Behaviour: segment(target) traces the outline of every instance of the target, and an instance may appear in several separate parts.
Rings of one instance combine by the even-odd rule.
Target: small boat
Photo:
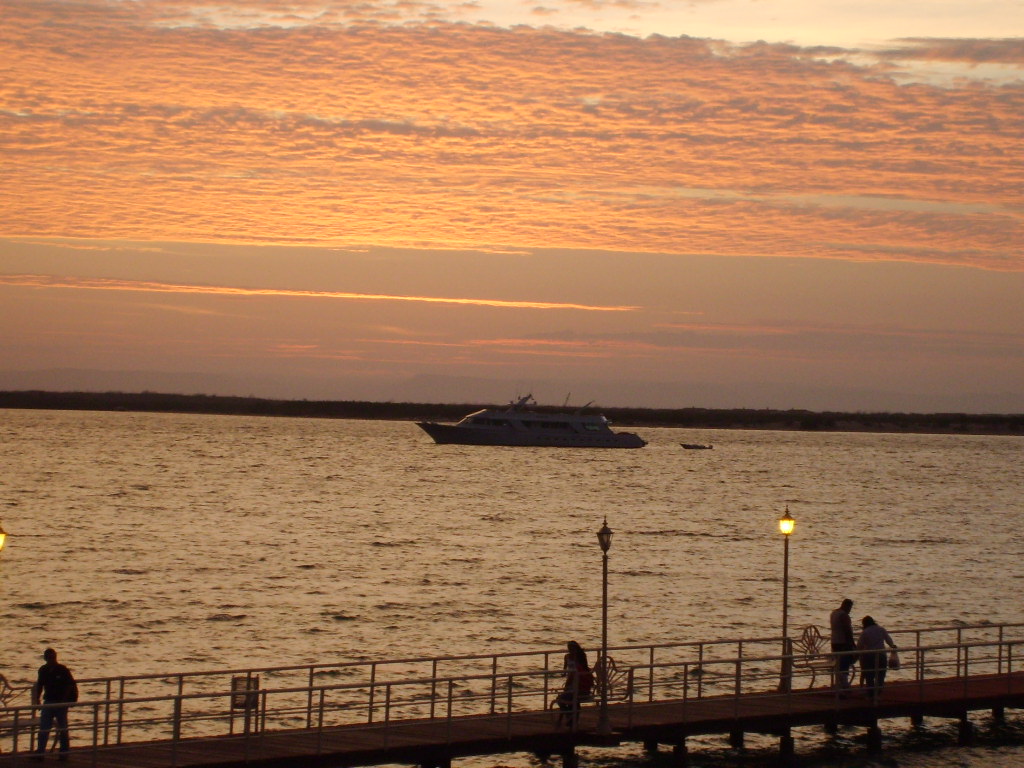
[[[432,422],[416,422],[437,444],[511,446],[614,448],[642,448],[647,442],[634,433],[612,431],[608,420],[601,414],[583,414],[581,409],[570,413],[560,412],[541,412],[530,408],[537,405],[530,394],[510,404],[504,409],[488,408],[469,414],[453,425],[440,424]]]
[[[692,450],[708,450],[713,449],[713,445],[709,444],[700,444],[683,443],[679,444],[685,449]]]

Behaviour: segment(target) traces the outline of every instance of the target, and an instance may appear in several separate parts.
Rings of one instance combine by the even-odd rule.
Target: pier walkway
[[[892,633],[901,650],[902,669],[892,672],[877,702],[854,687],[852,696],[840,697],[825,670],[828,658],[777,637],[609,648],[615,663],[608,676],[608,729],[601,728],[599,703],[586,703],[577,726],[560,724],[551,704],[561,689],[561,650],[489,655],[328,664],[80,680],[81,700],[71,707],[72,749],[68,765],[114,768],[369,766],[396,762],[437,768],[463,756],[524,752],[560,757],[566,767],[577,763],[576,747],[641,743],[651,750],[667,744],[681,765],[687,760],[687,737],[720,733],[739,747],[745,733],[773,734],[784,758],[794,754],[793,728],[851,725],[867,728],[869,749],[881,746],[880,720],[903,717],[919,722],[926,717],[956,718],[964,742],[971,736],[970,712],[986,710],[1001,718],[1005,709],[1024,707],[1024,623],[919,629]],[[25,705],[0,708],[0,768],[28,766],[40,708]]]

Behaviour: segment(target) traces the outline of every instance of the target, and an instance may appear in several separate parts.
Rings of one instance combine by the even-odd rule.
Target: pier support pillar
[[[958,729],[958,744],[962,746],[967,746],[973,743],[975,734],[973,725],[965,713],[960,718]]]
[[[823,726],[826,733],[832,736],[838,735],[839,728],[838,723],[834,721],[826,721]]]
[[[779,747],[780,761],[783,766],[788,766],[793,764],[795,756],[795,744],[793,736],[788,728],[780,734]]]
[[[1005,708],[1002,706],[995,706],[992,710],[992,717],[995,722],[1001,724],[1005,721]]]
[[[868,727],[867,732],[867,739],[866,739],[868,751],[873,753],[880,752],[882,748],[882,733],[877,723],[877,721]]]
[[[562,752],[561,756],[562,758],[562,764],[563,768],[578,768],[579,764],[579,760],[574,747],[570,747]]]
[[[439,757],[435,756],[421,763],[421,768],[451,768],[451,758],[447,756],[441,756]]]
[[[729,735],[729,744],[733,749],[740,750],[744,748],[744,732],[741,730],[732,730]]]
[[[643,742],[643,746],[644,750],[647,754],[654,755],[658,753],[659,749],[659,742],[655,739],[645,739]]]
[[[677,742],[673,745],[672,758],[672,764],[681,768],[683,768],[689,764],[688,757],[688,751],[685,739]]]
[[[924,717],[921,713],[916,713],[911,715],[910,719],[911,723],[914,728],[919,728],[923,726],[924,721]]]

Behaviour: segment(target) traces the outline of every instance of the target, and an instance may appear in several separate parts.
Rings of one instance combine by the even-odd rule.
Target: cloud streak
[[[89,279],[75,279],[38,275],[0,275],[0,284],[14,287],[196,295],[224,297],[256,297],[408,302],[432,304],[446,304],[507,309],[571,310],[595,312],[628,312],[640,309],[634,306],[602,306],[570,303],[498,300],[494,299],[388,295],[333,291],[297,290],[191,285],[95,278]]]

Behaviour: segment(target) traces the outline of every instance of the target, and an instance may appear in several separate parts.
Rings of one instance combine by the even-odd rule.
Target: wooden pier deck
[[[807,726],[861,725],[880,742],[879,721],[891,718],[954,718],[969,730],[968,713],[987,710],[997,713],[1024,706],[1024,636],[1009,640],[1001,630],[1000,639],[900,648],[912,661],[901,678],[888,683],[877,702],[855,687],[843,698],[831,686],[805,688],[793,656],[743,656],[715,658],[702,646],[698,660],[635,665],[618,673],[619,690],[609,689],[609,734],[598,734],[598,704],[587,704],[575,729],[556,723],[556,712],[547,707],[554,689],[545,684],[529,689],[528,681],[547,681],[549,671],[373,682],[368,692],[372,703],[360,722],[328,724],[328,694],[357,689],[366,696],[365,684],[317,685],[302,689],[261,690],[237,732],[188,736],[186,725],[194,720],[209,722],[207,710],[190,718],[184,714],[188,701],[239,695],[235,693],[187,693],[178,680],[179,693],[170,697],[175,715],[172,738],[137,740],[111,737],[111,713],[145,701],[147,713],[164,698],[112,699],[79,702],[71,713],[75,744],[66,765],[99,768],[233,768],[237,767],[282,768],[365,766],[395,763],[439,768],[460,757],[521,752],[561,756],[565,765],[574,764],[576,746],[611,746],[627,742],[670,746],[681,764],[685,763],[687,737],[719,733],[736,741],[746,732],[777,735],[783,757],[793,752],[792,729]],[[32,765],[27,732],[9,750],[12,708],[0,711],[8,732],[0,768]],[[296,693],[306,695],[305,726],[272,728],[267,720],[276,710],[267,700],[287,693],[277,711],[296,717]],[[468,695],[472,682],[483,682],[482,712],[459,713],[453,693],[457,683]],[[431,686],[429,700],[416,695],[416,716],[397,717],[401,704],[399,685]],[[81,725],[92,712],[92,726]],[[780,669],[786,674],[780,691]],[[937,675],[938,668],[953,674]]]

